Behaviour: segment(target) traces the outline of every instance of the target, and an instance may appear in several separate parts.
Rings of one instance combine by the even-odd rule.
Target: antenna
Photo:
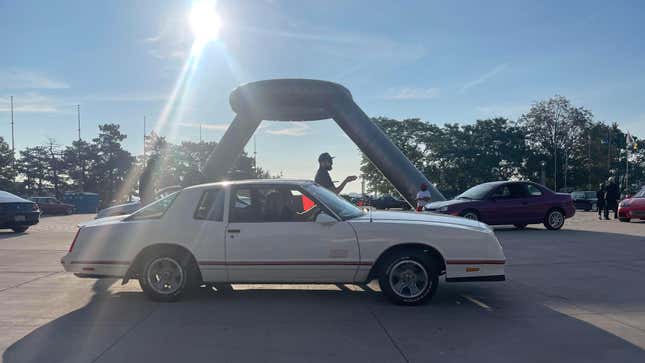
[[[78,135],[78,139],[80,142],[81,138],[81,126],[80,109],[80,104],[77,104],[77,119],[78,129],[77,127]]]
[[[11,107],[10,105],[11,113],[11,129],[12,149],[12,161],[14,172],[15,170],[15,148],[14,127],[14,113],[13,100],[13,96],[11,96],[10,99]],[[15,181],[15,177],[14,175],[14,179]]]

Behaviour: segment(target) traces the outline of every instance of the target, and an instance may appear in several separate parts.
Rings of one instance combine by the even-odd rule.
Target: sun
[[[189,22],[195,37],[195,41],[199,43],[205,43],[216,40],[218,39],[221,26],[220,18],[215,9],[215,2],[213,1],[202,0],[194,3],[189,14]]]

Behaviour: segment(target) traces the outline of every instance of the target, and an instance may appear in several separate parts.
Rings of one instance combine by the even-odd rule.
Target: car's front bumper
[[[619,207],[618,212],[618,214],[619,218],[640,219],[645,219],[645,209],[637,208],[639,209],[627,207]]]

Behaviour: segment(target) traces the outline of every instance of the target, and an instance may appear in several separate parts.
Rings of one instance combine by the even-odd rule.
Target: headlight
[[[446,206],[442,207],[441,207],[436,210],[439,212],[446,212],[448,211],[448,207]]]
[[[625,200],[626,201],[622,201],[619,203],[619,207],[627,207],[629,205],[629,201]]]

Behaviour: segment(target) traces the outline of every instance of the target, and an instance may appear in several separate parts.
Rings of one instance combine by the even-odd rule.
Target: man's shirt
[[[315,182],[320,185],[334,192],[335,194],[336,190],[336,189],[330,176],[328,170],[321,168],[319,168],[316,174],[315,178]]]

